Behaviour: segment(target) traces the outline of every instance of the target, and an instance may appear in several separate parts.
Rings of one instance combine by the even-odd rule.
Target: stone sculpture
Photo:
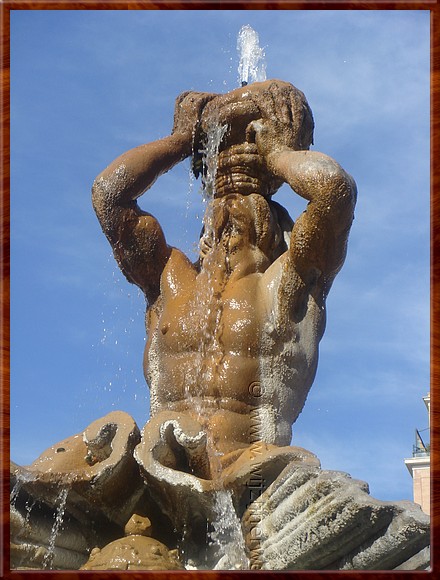
[[[353,179],[329,156],[308,150],[313,138],[313,117],[304,95],[290,84],[279,81],[268,81],[243,87],[224,95],[185,93],[177,101],[172,135],[125,153],[100,174],[93,187],[93,202],[98,217],[124,275],[143,290],[148,301],[147,326],[148,340],[145,351],[145,374],[151,391],[151,415],[164,423],[171,411],[192,418],[207,435],[206,444],[221,455],[249,445],[250,433],[258,422],[259,439],[269,444],[290,445],[291,427],[302,408],[315,375],[319,343],[325,327],[325,299],[344,258],[357,195]],[[153,185],[158,177],[195,150],[201,150],[212,126],[228,126],[219,148],[213,203],[208,207],[200,259],[193,265],[180,250],[168,246],[159,223],[153,216],[140,210],[135,200]],[[286,211],[271,198],[284,181],[310,204],[294,225]],[[195,167],[201,165],[196,154]]]
[[[254,83],[223,95],[188,92],[177,98],[172,134],[123,154],[99,175],[93,186],[93,205],[120,267],[128,280],[143,289],[147,302],[144,368],[151,395],[151,418],[140,432],[130,417],[118,411],[95,422],[83,432],[52,447],[27,468],[12,465],[12,563],[15,568],[104,569],[391,569],[426,568],[429,564],[429,520],[415,504],[381,502],[369,497],[367,486],[345,475],[321,470],[319,461],[311,452],[290,445],[293,424],[302,409],[315,376],[319,343],[324,332],[326,296],[344,260],[356,199],[356,183],[331,157],[310,150],[315,125],[305,95],[289,83],[274,80]],[[168,245],[158,221],[136,203],[161,175],[190,155],[194,173],[202,176],[209,199],[199,244],[200,258],[193,264],[181,251]],[[283,182],[309,203],[295,222],[273,198]],[[71,534],[55,534],[61,511]]]
[[[404,569],[424,569],[429,563],[429,517],[421,512],[420,507],[408,501],[392,502],[379,501],[369,496],[367,484],[350,478],[347,474],[331,471],[323,471],[317,467],[289,465],[259,498],[248,508],[243,517],[243,524],[250,551],[251,568],[272,570],[283,569],[377,570]]]
[[[177,550],[170,551],[164,544],[150,537],[151,533],[151,523],[149,519],[134,514],[125,527],[125,538],[118,539],[106,545],[102,550],[97,547],[92,550],[88,562],[81,567],[82,570],[106,570],[110,569],[131,570],[182,570],[183,566],[178,559]]]

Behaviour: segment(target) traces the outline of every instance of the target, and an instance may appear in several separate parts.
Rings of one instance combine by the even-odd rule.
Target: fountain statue
[[[303,93],[289,83],[278,80],[245,83],[226,94],[186,92],[176,99],[173,130],[169,136],[124,153],[99,174],[93,186],[93,207],[125,278],[142,289],[147,301],[144,369],[151,400],[151,416],[141,432],[129,415],[116,411],[94,422],[81,433],[54,445],[27,468],[12,465],[11,561],[14,568],[165,570],[194,569],[403,569],[428,566],[429,519],[411,502],[382,502],[369,497],[367,485],[338,472],[323,471],[314,453],[291,445],[292,427],[303,407],[316,372],[319,344],[325,329],[326,297],[343,263],[356,200],[356,186],[352,177],[330,156],[310,150],[314,128],[312,112]],[[197,262],[192,263],[180,250],[168,244],[158,220],[136,203],[164,173],[189,156],[194,174],[202,177],[206,204]],[[294,221],[274,197],[283,182],[308,202],[305,211]]]
[[[313,132],[313,117],[304,95],[290,84],[277,81],[265,81],[234,90],[226,95],[186,93],[177,100],[173,132],[170,136],[125,153],[102,172],[93,185],[93,203],[103,229],[112,246],[116,260],[129,281],[140,286],[149,304],[146,319],[148,340],[145,351],[144,368],[151,395],[151,417],[155,424],[164,425],[178,414],[196,425],[205,435],[198,444],[197,457],[191,458],[209,478],[215,471],[217,456],[225,457],[249,445],[249,433],[258,426],[260,440],[272,445],[290,445],[291,427],[302,408],[316,371],[319,343],[325,326],[325,300],[333,280],[344,260],[356,195],[355,182],[336,162],[324,154],[309,151]],[[157,219],[140,209],[135,201],[162,174],[191,153],[195,134],[194,148],[199,151],[213,123],[230,126],[219,146],[213,199],[207,207],[199,261],[191,263],[181,251],[168,245]],[[271,199],[284,181],[310,204],[294,225],[285,209]],[[205,462],[201,448],[209,448]]]

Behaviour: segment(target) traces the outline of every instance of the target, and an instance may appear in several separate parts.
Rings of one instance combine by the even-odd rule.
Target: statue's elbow
[[[321,180],[323,194],[321,198],[322,207],[329,217],[332,217],[339,222],[344,215],[349,222],[353,219],[357,196],[357,188],[354,179],[338,164],[335,162],[326,167],[326,172],[322,174],[322,182]]]
[[[113,229],[114,216],[113,218],[115,204],[115,197],[111,187],[106,178],[100,175],[95,180],[92,186],[92,205],[103,230],[106,234]]]
[[[103,190],[101,178],[98,176],[94,181],[92,187],[92,204],[95,210],[98,211],[98,208],[102,205],[104,194],[104,190]]]
[[[92,203],[95,210],[98,216],[105,211],[105,209],[113,205],[114,201],[114,195],[111,188],[108,180],[101,173],[94,181],[92,188]]]
[[[357,197],[357,187],[355,181],[351,175],[350,175],[343,170],[338,182],[338,188],[337,186],[338,197],[341,203],[346,206],[354,209],[356,203]]]
[[[356,183],[352,176],[345,171],[342,167],[337,164],[332,170],[329,180],[331,184],[330,188],[333,194],[334,203],[338,210],[344,209],[353,211],[357,200],[357,188]]]
[[[351,203],[354,209],[357,199],[357,187],[356,183],[354,179],[351,175],[347,174],[349,191],[349,195]]]
[[[99,198],[101,194],[101,191],[100,176],[96,177],[92,185],[91,191],[92,193],[92,201],[94,201]]]
[[[352,203],[356,201],[356,184],[352,176],[347,173],[337,161],[330,157],[324,154],[318,154],[313,167],[313,172],[317,178],[316,181],[324,193],[332,196],[335,200],[348,201]]]

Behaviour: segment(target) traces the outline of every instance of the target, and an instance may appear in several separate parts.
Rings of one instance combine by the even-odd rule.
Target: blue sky
[[[359,196],[346,262],[329,295],[327,329],[321,344],[318,372],[303,412],[294,426],[294,443],[319,455],[323,468],[344,471],[369,483],[372,496],[385,500],[412,499],[412,480],[402,460],[411,455],[415,427],[425,429],[429,422],[422,398],[429,390],[429,11],[80,11],[11,11],[11,458],[22,465],[32,462],[45,448],[84,429],[93,420],[119,408],[131,414],[141,428],[149,415],[148,389],[142,375],[142,353],[145,341],[143,296],[122,277],[91,207],[90,190],[95,176],[123,151],[167,135],[171,130],[175,97],[185,90],[226,92],[238,86],[236,39],[241,26],[248,23],[259,32],[261,45],[265,47],[268,77],[289,81],[305,93],[315,116],[315,149],[333,157],[357,180]],[[159,219],[170,243],[184,250],[193,257],[203,211],[199,184],[190,178],[188,160],[161,178],[139,203]],[[304,206],[294,193],[284,187],[277,196],[294,218]]]

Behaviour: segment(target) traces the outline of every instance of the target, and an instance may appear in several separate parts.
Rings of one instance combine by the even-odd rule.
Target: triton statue
[[[221,455],[249,445],[251,422],[257,421],[261,440],[268,444],[290,445],[292,424],[302,409],[316,371],[319,343],[325,327],[325,301],[333,280],[343,263],[356,199],[356,183],[331,157],[308,149],[313,141],[313,116],[304,95],[289,83],[272,80],[246,86],[223,95],[189,92],[177,98],[172,135],[124,153],[99,175],[93,186],[93,205],[118,263],[128,280],[141,288],[148,302],[146,321],[148,338],[143,366],[151,392],[151,416],[174,411],[194,418],[208,435],[212,447]],[[168,245],[158,221],[151,214],[141,210],[135,201],[153,185],[157,178],[192,153],[195,171],[206,171],[199,153],[211,126],[228,126],[219,147],[214,193],[200,244],[200,259],[194,264],[178,249]],[[284,208],[271,199],[283,183],[310,203],[294,224]]]

